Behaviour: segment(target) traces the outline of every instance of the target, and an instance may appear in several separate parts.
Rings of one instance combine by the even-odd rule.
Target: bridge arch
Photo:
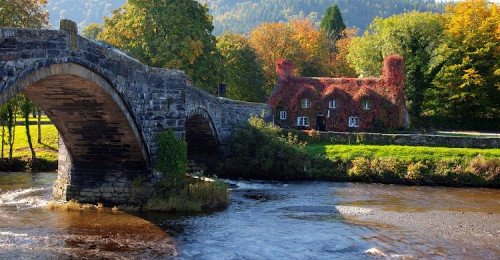
[[[213,121],[208,111],[199,107],[188,112],[186,119],[185,131],[186,133],[186,141],[188,145],[188,156],[189,160],[198,163],[210,168],[217,161],[218,157],[219,139],[217,130]]]
[[[45,112],[57,128],[63,140],[72,163],[72,170],[80,174],[71,177],[76,179],[81,175],[91,174],[94,179],[104,178],[107,169],[145,170],[148,162],[148,151],[139,128],[127,106],[113,86],[105,78],[83,66],[75,63],[60,63],[42,67],[35,65],[24,72],[10,77],[0,94],[0,103],[3,104],[18,94],[23,93]]]

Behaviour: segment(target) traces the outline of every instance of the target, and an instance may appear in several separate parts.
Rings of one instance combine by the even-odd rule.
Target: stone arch
[[[199,163],[205,164],[205,166],[210,167],[216,159],[218,157],[219,141],[217,130],[208,111],[202,108],[196,108],[188,113],[186,119],[186,124],[185,128],[186,134],[186,141],[188,144],[188,156],[190,160]]]
[[[22,73],[9,79],[1,94],[0,103],[5,103],[19,93],[23,93],[36,103],[49,117],[55,125],[64,141],[72,163],[72,172],[82,173],[70,177],[77,179],[78,175],[91,174],[98,179],[104,176],[107,169],[118,171],[125,168],[131,172],[147,168],[149,154],[142,135],[133,115],[119,94],[109,81],[98,74],[83,66],[75,63],[61,63],[41,67],[36,65]]]

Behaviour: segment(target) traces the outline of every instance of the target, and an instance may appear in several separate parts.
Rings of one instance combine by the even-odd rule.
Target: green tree
[[[417,117],[421,116],[424,93],[434,79],[442,64],[437,62],[438,50],[443,38],[443,24],[441,15],[432,13],[409,12],[404,14],[392,16],[385,19],[379,18],[375,19],[363,36],[353,39],[347,58],[356,71],[363,76],[379,76],[381,69],[383,58],[388,55],[394,54],[398,54],[403,56],[405,60],[406,79],[405,80],[405,96],[407,106],[412,117]]]
[[[47,0],[17,0],[13,1],[7,0],[0,0],[0,27],[12,27],[35,28],[42,28],[48,26],[48,12],[44,10]],[[9,160],[12,160],[13,154],[13,148],[15,140],[15,134],[16,116],[20,108],[24,111],[25,108],[30,110],[25,117],[26,132],[32,156],[32,164],[36,162],[36,155],[31,140],[31,136],[29,130],[29,114],[35,107],[33,103],[24,96],[18,95],[10,100],[0,109],[2,114],[2,159],[3,157],[4,133],[4,125],[7,125],[8,130]]]
[[[262,69],[255,52],[250,46],[247,38],[241,35],[229,32],[227,32],[218,38],[217,47],[223,58],[223,78],[228,87],[227,92],[229,98],[239,100],[252,102],[265,101],[266,97],[266,93],[264,88],[265,84],[265,80]]]
[[[47,0],[0,0],[0,27],[12,27],[35,28],[40,28],[48,26],[48,12],[44,10],[47,3]]]
[[[102,29],[102,25],[97,23],[91,23],[84,28],[83,32],[83,36],[87,37],[87,38],[92,40],[96,40],[99,34],[101,33]]]
[[[158,136],[158,141],[159,147],[158,152],[158,156],[156,164],[156,169],[163,174],[164,178],[163,182],[161,183],[166,192],[169,193],[176,192],[184,187],[186,183],[186,179],[185,175],[187,171],[188,160],[187,153],[187,144],[185,140],[181,140],[176,137],[174,131],[170,129],[168,131],[160,133]]]
[[[428,91],[428,113],[457,118],[499,118],[500,110],[500,33],[499,29],[500,19],[500,5],[481,0],[467,0],[449,6],[445,14],[445,37],[446,41],[443,45],[441,59],[445,61],[445,65],[438,75],[434,83],[433,88]]]
[[[346,29],[346,25],[345,25],[339,8],[337,5],[333,5],[329,7],[328,7],[325,14],[322,19],[320,24],[320,28],[327,34],[329,38],[335,41],[340,37],[342,32]]]
[[[31,136],[29,124],[29,117],[30,113],[34,111],[36,108],[32,101],[27,98],[26,96],[22,95],[20,97],[20,101],[21,111],[24,118],[24,122],[27,139],[28,144],[31,152],[31,156],[30,167],[33,168],[36,164],[37,159],[35,150],[34,149]]]
[[[192,77],[194,85],[213,93],[220,80],[220,68],[221,58],[216,48],[216,40],[213,34],[212,18],[208,13],[207,7],[193,0],[169,0],[161,1],[139,0],[131,0],[119,9],[114,11],[111,17],[105,18],[103,31],[98,38],[127,51],[139,58],[142,62],[151,66],[178,69],[183,70]]]

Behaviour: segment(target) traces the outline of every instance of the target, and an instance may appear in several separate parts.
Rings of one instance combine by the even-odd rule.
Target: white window
[[[365,101],[364,100],[362,104],[363,108],[363,109],[368,110],[370,110],[372,107],[372,105],[370,101],[366,100]]]
[[[336,100],[330,100],[329,103],[329,107],[330,109],[334,109],[337,108],[338,105]]]
[[[302,99],[302,108],[310,108],[311,104],[311,102],[307,99]]]
[[[308,117],[303,116],[299,116],[298,118],[297,116],[297,126],[309,126],[309,121]]]
[[[360,118],[356,117],[351,116],[350,118],[349,116],[349,127],[354,127],[352,128],[359,127],[359,119]]]
[[[286,120],[287,118],[287,112],[285,111],[280,111],[280,120]]]
[[[330,108],[327,112],[327,117],[330,118],[331,116],[331,112]]]

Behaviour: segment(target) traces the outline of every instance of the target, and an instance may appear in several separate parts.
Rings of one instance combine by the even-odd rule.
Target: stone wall
[[[232,133],[240,126],[247,121],[252,115],[257,116],[263,115],[268,120],[270,120],[271,114],[271,108],[267,104],[246,102],[242,101],[236,101],[221,97],[217,97],[193,87],[188,87],[186,94],[186,109],[188,117],[201,112],[198,111],[204,111],[210,116],[206,119],[211,121],[215,130],[214,136],[218,138],[219,145],[225,146]]]
[[[500,148],[500,138],[465,137],[457,136],[436,135],[424,134],[393,134],[371,133],[357,133],[335,132],[331,132],[327,133],[320,133],[321,140],[326,142],[338,144],[371,144],[386,145],[390,144],[397,145],[422,146],[442,147],[469,148]]]

